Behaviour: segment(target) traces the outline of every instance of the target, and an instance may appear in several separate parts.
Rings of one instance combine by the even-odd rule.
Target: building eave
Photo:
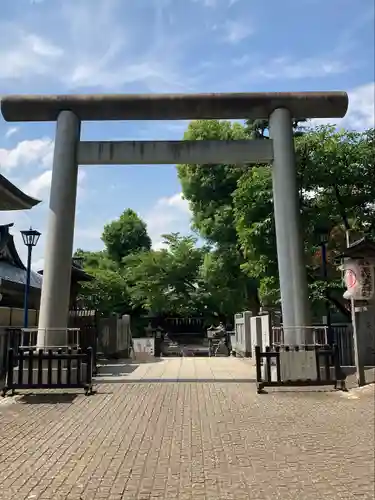
[[[0,173],[0,211],[24,210],[32,208],[41,202],[41,201],[31,197],[18,188],[12,183],[2,175]]]

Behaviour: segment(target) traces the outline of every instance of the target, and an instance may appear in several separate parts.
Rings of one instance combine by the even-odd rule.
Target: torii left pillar
[[[80,139],[80,120],[72,111],[61,111],[57,118],[52,174],[45,259],[38,331],[37,345],[42,348],[67,345],[67,316],[69,309],[69,304],[71,277],[71,263],[73,248],[74,228],[78,175],[77,153]]]

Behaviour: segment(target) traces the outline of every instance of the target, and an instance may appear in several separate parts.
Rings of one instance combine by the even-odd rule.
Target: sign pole
[[[356,313],[355,300],[352,296],[350,299],[351,305],[351,313],[353,336],[354,357],[356,372],[357,380],[357,384],[359,387],[366,384],[365,373],[365,368],[362,362],[362,358],[361,354],[360,343],[358,335]],[[346,245],[348,249],[350,246],[350,237],[349,230],[346,230]]]

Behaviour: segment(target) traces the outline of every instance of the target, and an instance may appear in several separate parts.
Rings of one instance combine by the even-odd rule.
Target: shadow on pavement
[[[98,370],[97,377],[106,376],[112,376],[117,377],[129,374],[136,370],[139,366],[139,364],[117,363],[106,363],[106,364],[98,366]]]
[[[113,379],[112,381],[110,377],[103,378],[99,377],[95,379],[95,384],[100,384],[117,383],[128,384],[163,383],[254,383],[257,381],[253,378],[239,379],[230,379],[196,378],[174,378],[166,379],[158,378],[124,379],[126,378],[118,379]]]
[[[30,394],[20,395],[18,402],[22,404],[72,404],[77,397],[77,394],[65,393],[43,393],[41,394]]]

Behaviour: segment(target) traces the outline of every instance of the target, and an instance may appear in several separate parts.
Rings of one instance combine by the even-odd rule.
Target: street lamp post
[[[30,285],[31,269],[31,264],[32,250],[36,245],[40,237],[41,233],[36,230],[33,230],[30,226],[30,229],[21,231],[22,238],[24,243],[27,247],[28,251],[26,277],[26,284],[24,294],[24,328],[28,328],[28,302]]]

